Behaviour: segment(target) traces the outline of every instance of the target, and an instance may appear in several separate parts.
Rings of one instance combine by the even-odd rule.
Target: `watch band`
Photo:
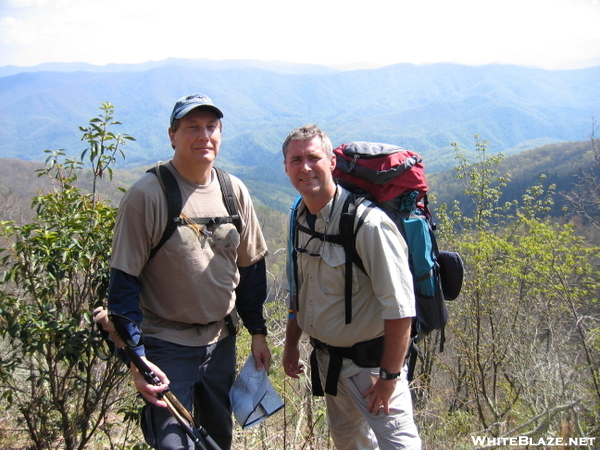
[[[401,372],[396,373],[392,373],[383,368],[380,368],[380,378],[383,380],[394,380],[398,378],[401,374]]]
[[[248,329],[249,333],[252,335],[267,335],[267,328],[265,327],[261,327],[263,328]]]

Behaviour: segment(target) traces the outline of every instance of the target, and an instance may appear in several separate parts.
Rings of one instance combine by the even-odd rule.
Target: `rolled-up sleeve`
[[[396,319],[406,317],[414,317],[416,313],[414,295],[413,281],[409,266],[407,245],[393,222],[381,210],[373,209],[358,232],[356,242],[356,249],[363,262],[367,274],[371,280],[374,293],[382,305],[382,319]]]

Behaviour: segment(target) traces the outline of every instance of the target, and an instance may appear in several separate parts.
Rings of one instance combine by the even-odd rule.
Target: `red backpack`
[[[363,189],[372,196],[378,203],[390,200],[406,192],[419,191],[417,200],[421,201],[425,196],[427,191],[427,184],[421,158],[413,151],[400,147],[388,144],[361,142],[343,144],[334,150],[337,161],[333,175],[337,178],[343,180]]]
[[[463,264],[459,254],[454,252],[439,251],[434,233],[435,227],[428,207],[427,192],[428,188],[421,157],[413,151],[394,145],[364,142],[354,142],[341,145],[333,151],[336,156],[336,167],[333,174],[340,184],[353,192],[364,191],[394,222],[405,239],[409,249],[409,261],[414,283],[417,315],[413,323],[413,338],[409,356],[409,380],[412,379],[418,349],[416,345],[420,335],[426,335],[435,330],[441,330],[440,348],[441,352],[445,340],[444,329],[448,319],[448,314],[445,300],[454,300],[461,290],[463,278]],[[352,227],[340,224],[340,230],[348,229],[346,237],[342,238],[342,242],[355,241],[347,234],[352,234]],[[353,260],[362,269],[362,263],[354,251]],[[354,232],[354,236],[365,218],[361,217]],[[347,220],[353,225],[353,217]]]

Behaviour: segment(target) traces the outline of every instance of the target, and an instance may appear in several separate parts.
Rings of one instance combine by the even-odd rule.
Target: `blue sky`
[[[407,62],[417,64],[436,62],[452,62],[471,65],[502,63],[542,67],[547,69],[570,68],[582,60],[600,66],[600,0],[306,0],[298,1],[276,0],[0,0],[0,66],[13,65],[30,66],[45,62],[86,62],[98,65],[113,63],[136,63],[167,58],[252,59],[333,65],[364,63],[374,66]]]

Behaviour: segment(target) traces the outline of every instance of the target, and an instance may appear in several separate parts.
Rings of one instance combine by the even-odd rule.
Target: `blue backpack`
[[[352,319],[352,263],[365,273],[364,266],[355,248],[356,233],[371,210],[377,206],[393,220],[406,242],[409,250],[409,262],[414,284],[416,314],[412,328],[412,340],[408,355],[408,380],[412,380],[419,351],[417,345],[420,336],[425,336],[435,330],[440,330],[440,352],[445,342],[444,328],[448,320],[446,300],[455,300],[461,291],[464,269],[459,253],[439,251],[434,232],[435,228],[428,206],[426,182],[421,158],[412,151],[394,145],[362,142],[354,142],[340,146],[334,150],[337,162],[333,174],[339,184],[352,192],[343,205],[338,235],[323,235],[299,224],[296,215],[300,197],[292,209],[290,228],[290,250],[291,259],[289,279],[293,294],[297,285],[296,256],[293,243],[298,232],[307,233],[318,239],[343,246],[346,254],[345,311],[345,323],[350,323]],[[368,205],[354,227],[358,205],[369,199]]]

